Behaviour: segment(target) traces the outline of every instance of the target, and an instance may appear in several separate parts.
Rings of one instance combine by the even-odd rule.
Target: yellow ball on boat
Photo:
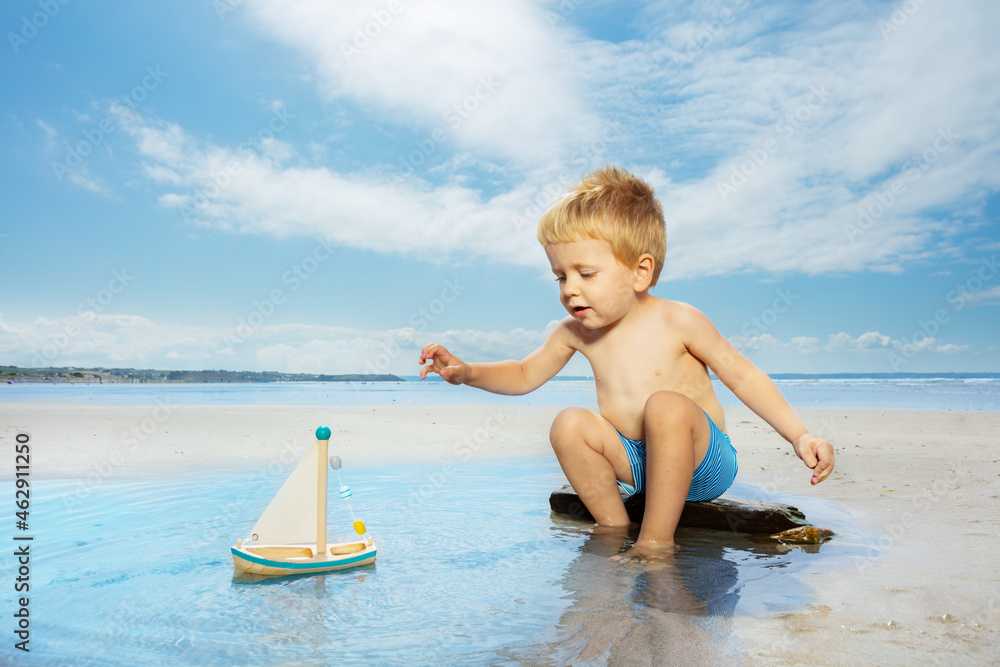
[[[365,524],[360,520],[356,520],[353,525],[354,529],[359,535],[363,535],[366,531]]]

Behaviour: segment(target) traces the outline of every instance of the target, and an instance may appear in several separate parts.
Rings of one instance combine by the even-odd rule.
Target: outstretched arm
[[[682,316],[685,341],[689,351],[704,362],[731,391],[746,405],[771,426],[792,445],[796,454],[813,472],[811,483],[815,485],[828,477],[833,470],[834,452],[830,443],[810,433],[797,416],[771,379],[730,344],[701,311],[686,305]]]
[[[507,395],[521,395],[533,391],[549,380],[568,363],[575,350],[571,345],[571,336],[564,321],[550,334],[542,346],[520,361],[512,360],[490,363],[466,363],[440,345],[432,343],[424,347],[420,355],[421,379],[425,379],[429,372],[435,372],[451,384],[465,384],[495,393]]]
[[[775,429],[783,437],[791,443],[796,454],[813,472],[811,483],[815,485],[827,478],[832,473],[834,461],[834,450],[829,442],[810,433],[802,423],[784,397],[766,374],[732,347],[731,354],[739,356],[733,358],[734,372],[714,370],[720,379],[745,404]]]

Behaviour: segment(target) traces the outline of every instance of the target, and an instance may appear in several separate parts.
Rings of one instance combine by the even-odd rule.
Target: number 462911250
[[[29,480],[30,472],[30,437],[26,434],[20,433],[16,435],[15,460],[16,492],[15,491],[16,506],[19,511],[15,514],[19,520],[18,527],[26,530],[30,504],[30,484]]]

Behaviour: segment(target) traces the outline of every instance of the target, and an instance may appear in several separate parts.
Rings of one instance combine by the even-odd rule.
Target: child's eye
[[[585,279],[589,279],[595,276],[597,274],[594,272],[581,272],[581,277]]]
[[[555,278],[555,280],[557,283],[561,283],[565,282],[566,279],[565,276],[559,276]]]

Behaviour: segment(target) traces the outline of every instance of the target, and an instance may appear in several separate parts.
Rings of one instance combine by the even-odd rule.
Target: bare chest
[[[650,332],[637,331],[616,337],[607,337],[583,346],[580,351],[589,359],[594,372],[598,402],[602,414],[614,423],[626,428],[640,421],[644,405],[649,396],[657,391],[676,391],[688,396],[697,402],[711,386],[705,365],[691,354],[679,339],[660,333],[654,336]]]

